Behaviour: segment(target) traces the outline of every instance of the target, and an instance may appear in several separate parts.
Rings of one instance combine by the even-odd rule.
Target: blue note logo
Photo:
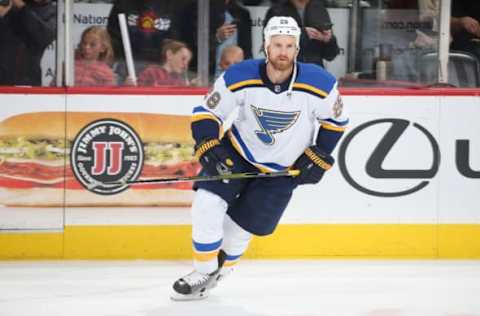
[[[251,108],[256,118],[261,130],[256,130],[255,132],[258,138],[264,143],[268,145],[273,145],[275,142],[274,134],[280,133],[288,129],[296,123],[301,111],[289,112],[276,111],[258,108],[252,105],[251,104]]]

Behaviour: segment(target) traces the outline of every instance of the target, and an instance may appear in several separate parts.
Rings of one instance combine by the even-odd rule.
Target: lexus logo
[[[430,132],[422,126],[413,122],[413,127],[426,137],[430,144],[433,158],[431,166],[427,169],[405,169],[400,170],[394,169],[384,169],[382,165],[385,159],[391,150],[410,124],[408,120],[387,118],[371,121],[358,126],[349,133],[343,141],[339,149],[339,167],[342,174],[349,184],[359,191],[370,195],[382,197],[396,197],[411,194],[420,190],[428,185],[431,179],[435,176],[439,169],[440,159],[440,154],[439,145]],[[359,133],[376,124],[390,123],[391,126],[375,148],[368,159],[365,167],[365,171],[370,177],[380,179],[420,179],[418,183],[407,189],[395,192],[382,192],[367,188],[361,185],[351,176],[346,163],[346,152],[349,145]]]

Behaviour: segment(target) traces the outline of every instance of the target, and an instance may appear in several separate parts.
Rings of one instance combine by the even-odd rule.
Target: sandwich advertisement
[[[143,205],[188,206],[191,202],[191,183],[128,185],[109,185],[105,183],[148,179],[169,176],[191,176],[198,173],[199,165],[193,158],[193,143],[189,136],[189,118],[185,116],[167,115],[143,113],[112,113],[100,112],[94,113],[68,112],[31,112],[12,116],[2,120],[1,137],[1,188],[0,203],[9,206],[88,206],[116,206]],[[50,130],[46,134],[42,130],[47,124]],[[59,197],[64,191],[66,195],[65,200]],[[161,133],[157,134],[158,126],[162,126]]]
[[[190,135],[190,119],[188,115],[147,113],[142,112],[76,111],[60,111],[37,107],[33,103],[29,111],[4,115],[0,122],[0,204],[9,207],[83,207],[156,206],[187,207],[191,205],[193,195],[191,182],[168,183],[158,184],[153,183],[133,185],[125,184],[112,185],[107,183],[115,182],[124,183],[128,181],[141,180],[170,176],[193,176],[199,172],[199,163],[193,158],[193,141]],[[36,100],[43,98],[37,96]]]

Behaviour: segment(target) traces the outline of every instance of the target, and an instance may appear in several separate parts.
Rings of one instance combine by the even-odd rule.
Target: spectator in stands
[[[432,31],[438,31],[438,24],[440,5],[440,0],[418,0],[419,20],[423,22],[430,22],[431,20],[432,27]]]
[[[116,81],[114,73],[111,67],[114,55],[109,34],[108,33],[105,28],[98,26],[93,26],[88,28],[82,33],[81,40],[75,54],[75,86],[112,86],[116,84]]]
[[[174,40],[167,39],[162,42],[161,51],[160,65],[156,64],[149,65],[138,77],[138,86],[163,86],[167,85],[172,86],[185,86],[190,84],[186,76],[187,71],[192,57],[192,53],[185,43]],[[130,80],[127,84],[131,84]]]
[[[217,77],[223,72],[230,66],[234,64],[238,63],[244,60],[244,53],[241,47],[240,47],[236,45],[232,45],[224,48],[222,52],[218,68],[217,69],[215,78],[216,77]]]
[[[209,57],[209,71],[210,75],[214,75],[220,61],[220,57],[223,49],[228,46],[235,45],[241,47],[244,52],[246,58],[252,58],[252,43],[251,30],[252,22],[249,11],[245,8],[236,0],[211,0],[210,4]],[[190,1],[185,7],[183,11],[184,21],[182,24],[181,37],[193,50],[194,58],[191,66],[192,71],[196,71],[197,67],[196,63],[197,47],[197,30],[198,16],[197,18],[198,5],[198,1]]]
[[[252,22],[248,10],[243,7],[235,0],[225,0],[217,3],[218,7],[213,9],[217,13],[215,18],[222,22],[222,25],[216,29],[215,37],[217,41],[217,44],[215,54],[215,61],[216,69],[218,69],[223,50],[229,46],[235,45],[240,47],[248,59],[252,57],[252,47],[251,28]]]
[[[466,51],[474,55],[480,60],[480,1],[464,0],[452,0],[451,32],[453,36],[453,41],[451,45],[452,50]]]
[[[293,17],[302,29],[302,34],[300,44],[300,50],[297,59],[303,62],[314,63],[323,66],[323,60],[331,61],[339,54],[340,50],[335,36],[332,30],[332,22],[322,0],[287,0],[289,1],[279,3],[270,7],[266,14],[264,21],[264,26],[272,16],[289,16]]]
[[[24,85],[39,86],[42,82],[42,76],[40,62],[43,54],[48,45],[52,43],[56,35],[56,9],[49,0],[10,0],[7,5],[0,5],[0,85]]]
[[[440,10],[440,5],[439,0],[418,0],[419,21],[423,22],[422,25],[428,25],[428,28],[420,27],[415,30],[416,34],[415,40],[409,44],[409,48],[418,48],[426,50],[438,50],[438,22]]]
[[[144,69],[146,65],[158,62],[158,56],[160,56],[160,43],[165,39],[178,39],[178,6],[175,0],[116,0],[110,12],[107,29],[111,37],[116,61],[115,71],[119,74],[119,79],[122,83],[126,76],[126,68],[123,45],[118,19],[118,14],[123,13],[126,15],[127,24],[136,73],[140,73]]]

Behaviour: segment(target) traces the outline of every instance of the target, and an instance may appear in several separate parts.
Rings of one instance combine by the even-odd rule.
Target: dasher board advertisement
[[[192,107],[201,101],[201,95],[187,96],[70,95],[65,98],[67,112],[63,112],[60,96],[39,95],[26,98],[22,95],[5,95],[1,97],[6,103],[17,104],[14,110],[2,106],[0,128],[2,162],[1,166],[0,201],[4,208],[24,206],[55,207],[181,206],[178,216],[159,217],[159,222],[166,224],[184,223],[192,197],[191,182],[173,186],[155,185],[128,185],[117,187],[102,186],[101,183],[125,179],[145,179],[165,175],[195,175],[200,167],[193,157],[193,142],[190,138],[189,115]],[[371,96],[345,96],[344,102],[350,113],[351,122],[347,132],[335,151],[336,164],[318,185],[306,185],[297,189],[283,219],[282,223],[475,223],[480,218],[476,194],[480,191],[480,128],[476,122],[480,110],[478,97],[457,97],[415,96],[407,97]]]

